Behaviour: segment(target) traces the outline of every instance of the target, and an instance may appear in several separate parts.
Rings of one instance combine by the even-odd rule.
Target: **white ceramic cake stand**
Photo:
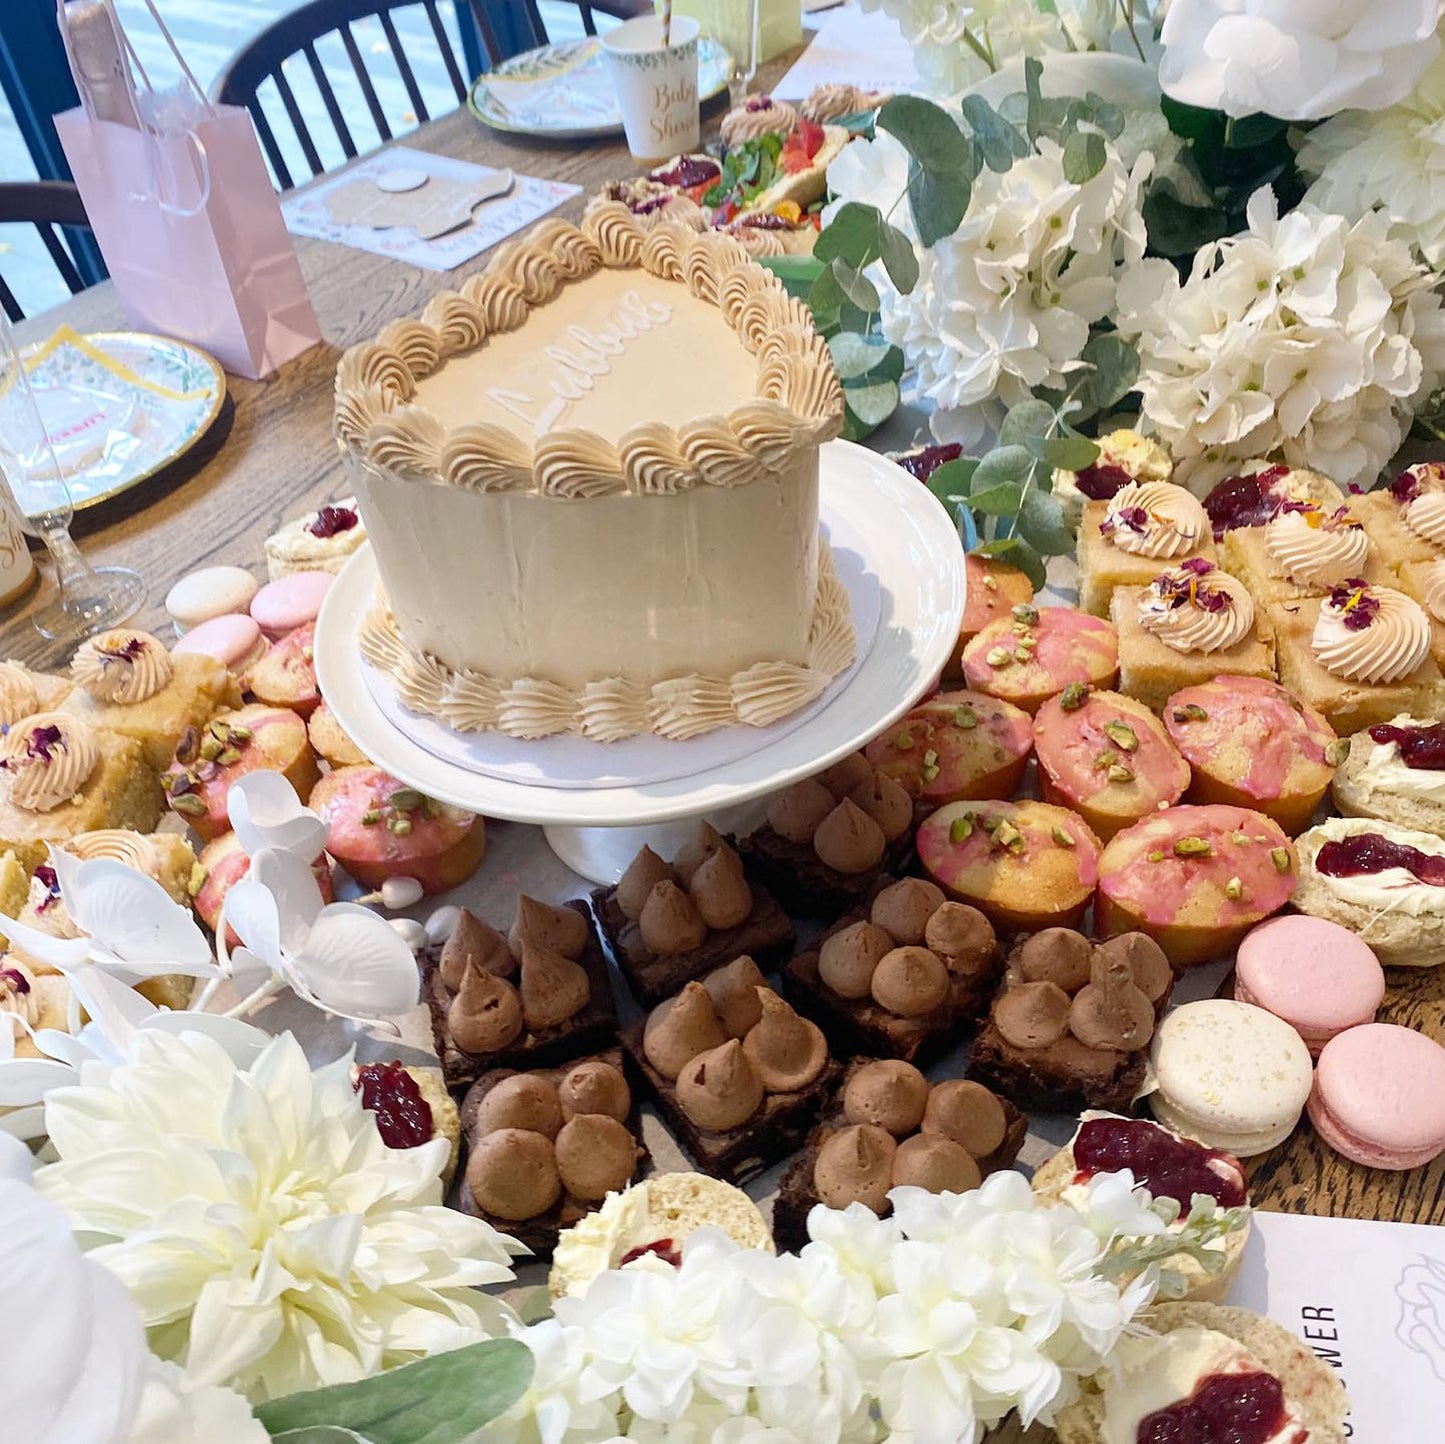
[[[965,570],[957,533],[944,508],[902,468],[864,447],[838,440],[822,448],[820,508],[825,519],[837,517],[861,543],[866,565],[879,584],[881,609],[877,631],[860,665],[818,712],[790,730],[759,729],[755,747],[744,756],[682,777],[630,786],[555,787],[485,775],[440,758],[414,741],[384,714],[367,683],[356,633],[373,600],[376,571],[368,547],[350,560],[329,593],[318,620],[314,657],[321,688],[343,729],[377,765],[430,796],[492,817],[541,825],[552,848],[566,865],[593,882],[613,883],[644,841],[666,856],[675,852],[700,817],[732,830],[759,819],[767,796],[850,753],[898,718],[934,685],[956,643],[965,597]],[[691,744],[658,742],[674,752]]]

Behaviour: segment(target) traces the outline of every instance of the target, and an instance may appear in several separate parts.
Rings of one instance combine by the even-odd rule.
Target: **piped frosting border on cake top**
[[[363,620],[358,640],[365,660],[391,676],[402,704],[462,732],[496,731],[526,740],[566,733],[605,743],[646,732],[674,740],[686,740],[727,725],[768,726],[808,704],[854,662],[856,639],[847,592],[835,574],[829,546],[818,539],[818,587],[807,644],[807,664],[763,660],[728,677],[692,674],[645,683],[618,677],[597,679],[577,689],[539,678],[500,679],[467,669],[454,669],[428,654],[415,652],[401,636],[387,607],[379,604]]]
[[[394,477],[479,491],[522,491],[572,500],[625,493],[662,497],[702,485],[733,487],[784,467],[797,450],[817,446],[840,434],[844,400],[826,343],[815,331],[807,307],[787,294],[776,275],[755,263],[736,239],[716,232],[697,234],[669,224],[647,231],[621,202],[608,202],[590,208],[580,228],[559,219],[543,222],[455,291],[435,296],[418,319],[392,320],[373,341],[352,347],[341,357],[336,380],[334,432],[343,454]],[[557,428],[533,442],[502,426],[484,422],[447,429],[432,411],[415,403],[417,384],[450,357],[479,347],[488,335],[517,329],[565,285],[605,268],[637,268],[688,287],[695,296],[717,306],[757,362],[757,396],[725,414],[700,417],[675,428],[663,422],[643,422],[612,442],[585,428]]]

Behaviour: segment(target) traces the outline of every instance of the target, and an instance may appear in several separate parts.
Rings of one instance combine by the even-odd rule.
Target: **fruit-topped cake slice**
[[[82,719],[87,725],[134,739],[141,746],[147,767],[158,773],[166,768],[183,733],[222,710],[240,705],[240,689],[231,672],[213,657],[193,653],[171,654],[157,637],[127,628],[103,632],[81,644],[70,663],[73,686],[61,707]]]
[[[868,745],[864,754],[878,771],[900,783],[909,795],[930,809],[951,801],[1009,797],[1020,784],[1033,743],[1033,725],[1027,712],[983,693],[962,690],[941,692],[927,699]]]
[[[1161,714],[1171,693],[1224,673],[1274,679],[1274,643],[1266,623],[1257,615],[1254,602],[1243,583],[1204,559],[1192,559],[1160,572],[1148,587],[1124,587],[1114,593],[1111,614],[1119,635],[1120,689]]]
[[[1122,586],[1148,586],[1163,565],[1198,558],[1212,562],[1216,559],[1209,521],[1198,499],[1185,488],[1166,481],[1129,481],[1108,501],[1089,501],[1084,506],[1078,545],[1080,607],[1096,616],[1108,617],[1113,591]]]
[[[1053,494],[1060,501],[1069,527],[1077,529],[1087,502],[1109,502],[1124,488],[1135,483],[1170,482],[1174,465],[1167,451],[1159,444],[1131,430],[1119,429],[1097,439],[1099,454],[1096,460],[1078,472],[1057,468],[1053,474]]]
[[[1110,1367],[1084,1383],[1079,1397],[1059,1415],[1056,1426],[1059,1444],[1275,1444],[1345,1444],[1349,1401],[1336,1373],[1304,1341],[1280,1325],[1246,1310],[1207,1302],[1161,1303],[1140,1317],[1145,1329],[1121,1339],[1110,1360]]]
[[[216,715],[201,727],[187,729],[176,746],[174,760],[161,779],[169,806],[207,842],[230,829],[227,797],[232,783],[246,773],[258,770],[280,771],[303,801],[308,798],[320,775],[304,719],[288,709],[254,704]]]
[[[1280,680],[1294,695],[1323,714],[1339,734],[1344,735],[1386,721],[1401,712],[1432,716],[1445,698],[1441,671],[1430,655],[1432,636],[1429,619],[1419,604],[1403,593],[1356,576],[1331,589],[1327,596],[1274,604],[1269,615],[1278,637]]]
[[[1118,693],[1074,686],[1042,706],[1033,723],[1041,789],[1045,800],[1074,809],[1105,842],[1124,826],[1180,800],[1190,782],[1190,770],[1159,721],[1142,703]]]
[[[1045,701],[1074,683],[1106,688],[1115,684],[1119,665],[1118,635],[1111,623],[1069,607],[1037,607],[1025,603],[985,626],[963,649],[963,672],[969,687],[1002,699],[1033,715]]]
[[[1394,579],[1400,590],[1417,602],[1425,612],[1429,621],[1431,633],[1431,657],[1445,671],[1445,555],[1428,561],[1406,561],[1396,566]]]
[[[1345,502],[1344,495],[1335,483],[1321,473],[1256,459],[1247,464],[1241,472],[1225,477],[1205,496],[1203,504],[1212,524],[1216,540],[1221,540],[1228,531],[1243,527],[1263,527],[1289,502],[1311,502],[1332,512]]]
[[[1086,1211],[1090,1180],[1097,1175],[1130,1170],[1137,1185],[1146,1188],[1156,1198],[1171,1198],[1181,1210],[1170,1231],[1182,1231],[1197,1197],[1209,1198],[1220,1210],[1245,1209],[1239,1223],[1207,1247],[1217,1255],[1213,1269],[1186,1253],[1161,1260],[1161,1266],[1184,1276],[1188,1299],[1218,1301],[1227,1295],[1240,1266],[1249,1234],[1249,1193],[1243,1165],[1230,1153],[1206,1147],[1155,1122],[1088,1110],[1071,1140],[1034,1173],[1032,1184],[1035,1194],[1048,1203],[1061,1202]]]
[[[1239,527],[1227,533],[1221,546],[1226,565],[1248,585],[1260,605],[1323,594],[1349,577],[1361,576],[1378,583],[1391,580],[1356,512],[1353,501],[1332,510],[1311,501],[1287,501],[1264,527]]]
[[[1100,842],[1081,817],[1067,809],[1040,801],[953,802],[932,814],[919,828],[916,844],[920,867],[950,898],[979,908],[997,927],[1011,931],[1033,930],[1078,921],[1092,897],[1098,878]]]
[[[1155,938],[1176,968],[1226,955],[1251,927],[1290,902],[1298,881],[1295,848],[1278,824],[1260,812],[1217,804],[1176,806],[1154,814],[1116,835],[1105,848],[1100,862],[1096,926],[1105,936],[1137,930]]]
[[[339,572],[349,558],[366,541],[366,529],[355,497],[348,497],[291,520],[265,540],[265,550],[269,579],[275,580],[299,571]]]
[[[704,194],[703,203],[711,209],[713,222],[727,224],[746,212],[771,212],[780,202],[791,201],[803,210],[825,196],[827,168],[852,138],[845,128],[802,119],[784,136],[768,129],[744,136],[727,151],[719,180]]]
[[[1294,904],[1300,911],[1341,924],[1364,937],[1383,965],[1428,967],[1445,963],[1445,837],[1373,818],[1333,816],[1298,838],[1301,876]]]
[[[1306,828],[1330,783],[1343,745],[1322,715],[1274,682],[1253,677],[1221,676],[1198,686],[1184,688],[1169,698],[1162,715],[1167,732],[1193,771],[1188,800],[1193,803],[1224,803],[1259,810],[1272,818],[1291,836]]]
[[[1445,462],[1424,462],[1405,468],[1389,484],[1354,499],[1352,504],[1376,547],[1377,554],[1393,566],[1432,561],[1445,553]]]
[[[161,805],[154,772],[145,765],[140,744],[130,738],[92,728],[68,711],[37,713],[11,724],[0,741],[0,851],[10,850],[28,873],[46,862],[49,844],[63,845],[78,834],[116,827],[149,833],[159,820]]]

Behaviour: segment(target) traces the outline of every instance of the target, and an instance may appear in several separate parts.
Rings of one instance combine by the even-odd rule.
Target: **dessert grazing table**
[[[197,567],[220,562],[260,567],[264,539],[291,516],[341,495],[346,487],[331,430],[334,371],[342,349],[373,336],[390,318],[417,314],[432,294],[457,285],[456,273],[432,273],[327,242],[297,238],[296,249],[322,329],[324,342],[258,383],[231,377],[229,429],[208,461],[144,509],[95,518],[83,534],[83,545],[93,564],[135,567],[146,580],[149,601],[133,622],[165,636],[170,628],[161,602],[173,580]],[[1309,1125],[1302,1123],[1288,1143],[1251,1162],[1253,1198],[1259,1208],[1418,1223],[1445,1223],[1445,1160],[1398,1175],[1361,1169],[1322,1147]],[[599,144],[526,142],[487,131],[460,110],[405,137],[411,146],[477,163],[580,184],[584,193],[555,213],[576,220],[589,193],[634,169],[622,140]],[[556,858],[536,827],[496,822],[487,860],[477,876],[448,901],[465,902],[485,918],[509,916],[518,890],[552,901],[585,894],[587,885]],[[1378,1019],[1411,1026],[1445,1041],[1445,1003],[1434,969],[1395,971]],[[113,328],[124,321],[111,287],[102,285],[31,321],[21,330],[22,340],[41,339],[63,323],[85,332]],[[30,625],[30,602],[15,608],[0,626],[0,654],[40,666],[60,662]],[[1036,1166],[1073,1132],[1073,1119],[1037,1117],[1020,1161]],[[797,58],[794,51],[761,68],[756,85],[764,90]],[[676,1154],[657,1156],[658,1166],[684,1166]],[[777,1170],[760,1180],[765,1191]],[[716,129],[717,111],[704,132]]]

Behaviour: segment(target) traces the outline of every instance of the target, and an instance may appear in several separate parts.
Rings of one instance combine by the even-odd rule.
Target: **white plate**
[[[631,826],[699,816],[782,788],[825,767],[883,730],[933,686],[956,642],[964,604],[965,575],[959,538],[944,508],[916,481],[885,457],[840,440],[821,452],[822,511],[859,540],[868,569],[877,578],[880,614],[873,644],[855,673],[817,714],[796,727],[758,730],[755,750],[721,765],[671,780],[584,789],[530,785],[482,775],[437,758],[390,721],[371,694],[355,637],[374,596],[369,548],[351,559],[328,594],[318,620],[314,657],[320,685],[342,727],[375,763],[430,796],[495,817],[536,823],[585,826]],[[658,741],[662,749],[692,746]]]
[[[644,734],[607,744],[566,734],[535,740],[514,739],[499,732],[463,733],[434,718],[409,710],[399,697],[390,673],[366,663],[363,671],[373,701],[389,722],[444,763],[503,780],[534,786],[587,789],[624,787],[678,780],[737,761],[757,750],[761,734],[769,743],[800,727],[831,703],[865,660],[876,636],[880,613],[880,589],[862,554],[863,540],[842,515],[830,511],[825,496],[822,506],[824,531],[833,550],[836,571],[848,594],[857,643],[855,663],[810,704],[766,729],[765,734],[743,725],[721,728],[688,741],[671,741]],[[373,553],[366,585],[369,594],[377,579]]]

